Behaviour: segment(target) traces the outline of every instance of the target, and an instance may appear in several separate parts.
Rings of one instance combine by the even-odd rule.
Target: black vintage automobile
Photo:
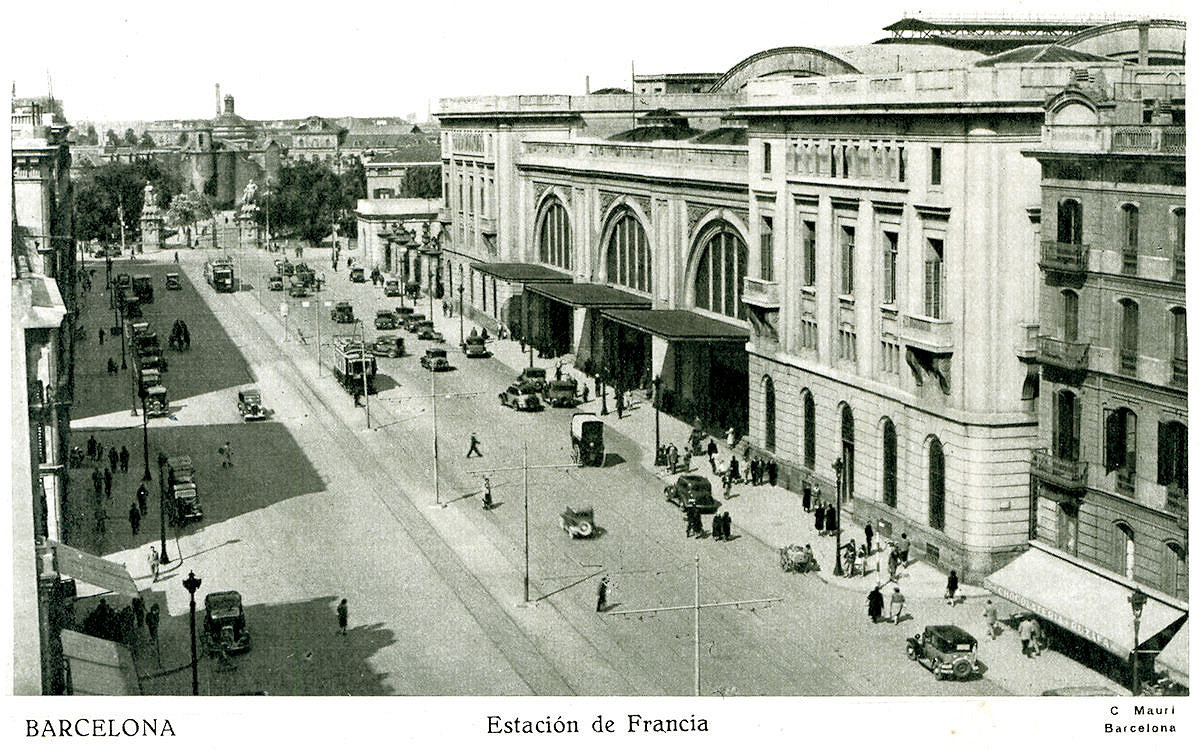
[[[353,307],[348,301],[339,301],[331,308],[331,321],[338,323],[353,323],[355,319]]]
[[[572,415],[571,426],[572,455],[576,464],[580,466],[603,466],[605,456],[603,430],[603,422],[593,414],[585,413],[576,413]]]
[[[245,618],[241,595],[236,591],[222,591],[208,594],[205,598],[205,612],[203,632],[203,640],[209,652],[230,654],[250,650],[250,633]]]
[[[930,625],[921,632],[907,639],[906,651],[909,659],[919,662],[930,670],[939,681],[949,675],[959,679],[969,678],[980,670],[977,658],[977,640],[963,629],[953,625]]]

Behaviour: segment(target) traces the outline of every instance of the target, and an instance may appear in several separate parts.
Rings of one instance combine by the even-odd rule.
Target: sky
[[[582,3],[542,0],[430,0],[417,4],[376,0],[262,2],[258,0],[192,2],[63,0],[55,3],[13,2],[3,12],[2,68],[20,96],[45,94],[49,80],[55,96],[63,100],[68,119],[109,121],[211,117],[215,108],[214,83],[236,98],[237,112],[251,120],[322,115],[402,116],[436,111],[438,97],[518,93],[584,93],[587,76],[592,89],[629,85],[631,66],[639,73],[722,72],[752,53],[782,45],[827,46],[869,43],[887,35],[881,28],[911,11],[901,4],[879,0],[857,0],[844,6],[800,0],[676,1],[628,0]],[[987,14],[1068,16],[1106,14],[1129,15],[1130,3],[1113,0],[1021,0],[1003,5],[929,0],[911,6],[928,14]],[[1155,0],[1135,5],[1143,15],[1185,17],[1183,3]]]

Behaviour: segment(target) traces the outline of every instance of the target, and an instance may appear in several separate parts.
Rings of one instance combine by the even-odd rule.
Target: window
[[[558,200],[552,200],[547,206],[543,214],[538,237],[538,257],[541,262],[567,269],[571,269],[570,228],[565,207]]]
[[[771,144],[768,142],[763,142],[763,173],[768,175],[771,171]]]
[[[1064,342],[1076,342],[1078,338],[1078,295],[1072,290],[1063,290],[1062,295],[1062,334]]]
[[[1185,208],[1177,208],[1172,212],[1173,226],[1173,241],[1174,275],[1177,280],[1182,280],[1185,275]]]
[[[1078,396],[1073,391],[1061,390],[1054,394],[1054,401],[1052,417],[1052,426],[1053,454],[1059,458],[1074,461],[1079,460],[1079,453],[1082,411]]]
[[[897,147],[897,154],[898,181],[902,183],[906,181],[906,168],[905,149],[902,147]]]
[[[770,452],[774,452],[776,447],[776,398],[774,385],[770,376],[765,376],[763,381],[764,399],[764,448]]]
[[[1178,421],[1159,422],[1158,429],[1158,484],[1187,492],[1187,427]]]
[[[850,361],[856,361],[856,334],[853,327],[847,325],[839,330],[839,358]]]
[[[843,464],[842,472],[843,498],[848,499],[854,496],[854,419],[849,405],[843,403],[841,411],[841,457]]]
[[[1057,529],[1057,544],[1060,549],[1071,554],[1076,554],[1078,537],[1078,510],[1077,506],[1061,502],[1058,506]]]
[[[1136,375],[1138,359],[1138,304],[1131,299],[1122,299],[1119,304],[1121,308],[1119,350],[1119,369],[1122,374],[1131,375]]]
[[[898,375],[900,370],[900,347],[898,342],[893,339],[883,339],[881,342],[881,367],[884,372],[894,375]]]
[[[931,147],[930,154],[930,184],[937,186],[942,184],[942,149],[939,147]]]
[[[1128,274],[1136,274],[1138,267],[1138,208],[1130,204],[1124,204],[1121,209],[1123,230],[1122,235],[1122,272]]]
[[[928,481],[929,522],[931,528],[941,531],[945,529],[945,461],[942,445],[937,437],[932,437],[929,442]]]
[[[1187,344],[1186,311],[1182,308],[1173,308],[1171,312],[1172,318],[1172,382],[1176,385],[1187,387]]]
[[[801,241],[803,257],[803,281],[805,286],[815,286],[816,246],[816,226],[814,221],[801,220]]]
[[[467,207],[467,211],[470,215],[474,213],[475,179],[473,175],[468,178]]]
[[[626,212],[614,223],[608,242],[606,257],[607,281],[646,292],[651,292],[651,268],[648,243],[642,225],[632,213]]]
[[[1058,204],[1057,215],[1057,241],[1060,243],[1078,245],[1082,244],[1082,206],[1079,201],[1072,199],[1065,199]]]
[[[815,468],[816,444],[816,422],[815,403],[811,392],[806,390],[803,395],[803,430],[804,434],[803,459],[805,467],[811,470]]]
[[[1133,494],[1136,471],[1136,414],[1130,409],[1123,407],[1107,413],[1105,419],[1105,473],[1117,472],[1116,484],[1117,490],[1128,494]]]
[[[941,319],[943,310],[943,240],[935,238],[928,238],[926,244],[925,271],[925,316],[935,319]]]
[[[895,508],[897,504],[897,444],[895,427],[891,420],[885,418],[883,422],[883,445],[882,488],[883,502],[889,507]]]
[[[1118,522],[1114,524],[1113,535],[1113,569],[1124,574],[1127,578],[1133,578],[1135,566],[1135,547],[1133,530],[1129,525],[1123,522]]]
[[[854,269],[854,251],[855,229],[850,226],[842,226],[841,261],[841,295],[853,295],[854,291],[853,275]]]
[[[773,281],[773,256],[774,252],[773,239],[773,218],[768,216],[762,216],[760,220],[760,278],[765,281]]]
[[[802,348],[814,350],[818,350],[818,333],[817,322],[809,316],[801,319],[801,340],[800,344]]]
[[[897,279],[898,233],[884,231],[883,236],[883,302],[887,304],[895,304],[897,297]]]
[[[1162,571],[1162,588],[1167,593],[1186,600],[1188,596],[1187,576],[1188,572],[1186,554],[1181,544],[1173,541],[1169,541],[1164,544]]]
[[[744,243],[731,227],[725,225],[705,242],[697,267],[694,287],[695,303],[697,307],[730,317],[745,319],[746,315],[741,300],[741,284],[746,271],[747,251]]]

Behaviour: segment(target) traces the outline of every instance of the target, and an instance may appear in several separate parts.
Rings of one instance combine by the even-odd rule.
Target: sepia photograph
[[[23,744],[68,737],[170,738],[199,746],[219,740],[222,711],[297,724],[257,727],[255,741],[305,741],[304,713],[412,723],[398,735],[420,746],[546,734],[657,738],[652,744],[803,740],[800,723],[836,722],[812,737],[845,742],[869,705],[881,737],[920,741],[919,726],[994,705],[994,739],[1022,737],[1020,711],[1083,713],[1063,737],[1178,734],[1189,721],[1188,359],[1185,238],[1186,5],[1065,2],[810,5],[784,2],[438,3],[207,3],[197,7],[137,1],[19,6],[2,10],[11,108],[9,234],[11,552],[8,737]]]

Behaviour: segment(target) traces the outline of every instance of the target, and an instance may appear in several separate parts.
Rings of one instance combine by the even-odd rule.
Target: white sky
[[[1154,0],[1149,4],[1114,0],[1050,0],[996,4],[934,0],[826,2],[770,0],[695,1],[611,0],[575,4],[565,0],[431,0],[418,4],[364,0],[265,2],[254,0],[65,1],[8,3],[2,14],[4,70],[20,96],[45,94],[48,71],[70,120],[120,120],[209,117],[214,111],[214,83],[236,97],[238,113],[252,119],[321,115],[424,115],[440,96],[511,93],[582,93],[589,74],[592,88],[629,85],[631,60],[639,73],[722,72],[749,54],[778,45],[827,46],[868,43],[886,35],[882,27],[900,18],[910,5],[929,13],[1044,15],[1112,14],[1186,17],[1185,3]]]

